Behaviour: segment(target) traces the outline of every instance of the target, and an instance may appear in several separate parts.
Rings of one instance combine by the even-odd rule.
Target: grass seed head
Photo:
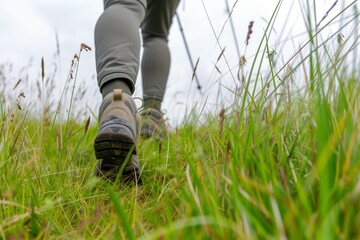
[[[13,89],[14,90],[18,87],[22,80],[20,78],[15,85]]]
[[[42,56],[41,61],[41,73],[42,81],[44,81],[45,74],[44,59]]]
[[[91,51],[92,50],[91,47],[84,43],[82,43],[80,49],[80,51],[84,50],[87,51]]]
[[[222,135],[224,127],[225,114],[225,110],[224,108],[220,111],[219,118],[220,129],[219,133],[221,139]]]
[[[242,68],[246,65],[247,61],[246,57],[243,55],[242,55],[239,62],[239,67]]]
[[[344,41],[344,35],[340,33],[337,35],[337,41],[340,46],[342,46]]]
[[[251,35],[253,32],[253,27],[254,21],[250,21],[248,27],[247,35],[246,37],[246,41],[245,39],[246,46],[248,46]]]
[[[85,135],[87,133],[89,126],[90,122],[90,118],[89,116],[85,124],[85,129],[84,127]]]

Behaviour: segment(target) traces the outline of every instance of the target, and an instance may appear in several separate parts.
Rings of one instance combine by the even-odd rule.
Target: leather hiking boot
[[[114,91],[105,96],[99,110],[99,128],[98,133],[94,141],[95,154],[98,161],[97,167],[94,174],[99,177],[103,176],[112,180],[114,180],[120,169],[123,169],[122,176],[120,179],[127,178],[131,178],[138,182],[140,175],[140,168],[137,156],[137,140],[139,119],[136,106],[130,95],[123,93],[121,89],[115,89]]]
[[[166,137],[167,131],[167,129],[163,115],[161,112],[153,108],[149,108],[144,110],[141,114],[141,128],[140,132],[141,136],[145,137],[146,138],[154,138],[158,140],[162,140]]]

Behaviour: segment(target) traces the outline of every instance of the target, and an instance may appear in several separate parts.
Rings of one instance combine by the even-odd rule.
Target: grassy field
[[[0,238],[5,239],[33,238],[38,239],[133,239],[137,238],[154,239],[360,239],[360,233],[360,75],[352,56],[358,53],[358,36],[355,31],[344,38],[339,32],[324,41],[316,36],[322,29],[309,31],[309,39],[295,55],[299,65],[284,64],[279,66],[271,58],[267,42],[277,11],[276,9],[253,62],[239,67],[239,86],[234,92],[235,99],[233,104],[206,116],[206,120],[199,121],[199,111],[195,111],[184,119],[182,125],[170,132],[168,138],[161,142],[139,139],[141,168],[143,183],[139,185],[118,183],[112,184],[92,176],[96,162],[93,150],[93,140],[97,131],[97,120],[92,116],[90,123],[75,121],[70,113],[62,120],[57,113],[49,113],[46,108],[37,116],[29,108],[17,106],[18,102],[0,102]],[[359,21],[357,11],[349,21],[357,30]],[[264,65],[270,69],[267,75],[259,74]],[[293,83],[303,81],[302,87],[298,90]],[[68,111],[76,99],[72,96]],[[71,71],[76,78],[76,67]],[[326,19],[330,24],[334,19]]]

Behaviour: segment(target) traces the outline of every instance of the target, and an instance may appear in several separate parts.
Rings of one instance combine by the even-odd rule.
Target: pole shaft
[[[189,60],[189,61],[194,72],[195,78],[197,84],[197,88],[200,92],[201,96],[202,94],[201,87],[196,71],[194,63],[192,59],[189,47],[185,36],[181,21],[179,16],[177,12],[175,13],[179,27],[183,40],[187,53]]]
[[[225,0],[226,4],[227,11],[229,15],[229,18],[232,31],[234,39],[237,52],[238,55],[238,59],[240,59],[240,50],[238,44],[237,36],[236,36],[234,24],[232,18],[230,9],[229,5],[228,0]]]

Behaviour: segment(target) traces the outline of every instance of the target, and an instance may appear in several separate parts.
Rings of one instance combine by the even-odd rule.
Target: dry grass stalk
[[[194,68],[192,76],[192,79],[193,81],[196,75],[197,68],[199,63],[200,58],[198,58]]]
[[[245,42],[246,44],[246,46],[248,46],[251,35],[253,33],[253,29],[252,31],[253,27],[254,21],[250,21],[248,27],[248,29]]]
[[[42,81],[44,81],[45,74],[44,59],[42,56],[41,61],[41,73]]]
[[[87,51],[91,51],[92,50],[91,47],[84,43],[81,43],[80,51],[84,50]]]
[[[15,85],[13,89],[14,90],[18,87],[22,80],[20,78]]]
[[[230,153],[231,147],[230,142],[227,142],[226,153],[226,158],[227,162],[230,162],[231,158]]]
[[[90,122],[90,118],[89,116],[85,124],[85,129],[84,127],[85,135],[87,133],[89,126]]]
[[[219,132],[219,136],[221,139],[222,135],[224,128],[225,113],[225,109],[224,108],[220,111],[219,118],[220,128]]]
[[[79,56],[76,54],[75,54],[71,62],[70,71],[70,80],[73,79],[73,74],[75,66],[76,61],[80,60],[79,59]]]
[[[341,46],[342,46],[344,42],[344,35],[340,33],[337,35],[337,41],[340,47]]]
[[[10,118],[10,122],[13,123],[15,118],[15,114],[13,113],[11,113]]]
[[[215,69],[219,74],[223,74],[222,73],[219,68],[218,68],[216,64],[214,64]]]
[[[220,60],[224,53],[226,48],[224,47],[217,59],[217,62]]]
[[[242,68],[246,65],[247,61],[246,57],[243,55],[242,55],[239,62],[239,67]]]
[[[333,4],[328,10],[320,21],[317,25],[316,27],[319,27],[322,22],[326,19],[328,15],[333,9],[337,4],[338,2],[338,0],[336,0]]]
[[[245,77],[244,74],[243,69],[247,62],[247,60],[245,56],[246,55],[242,55],[239,61],[239,66],[237,76],[238,81],[242,81],[243,82],[245,81]]]

